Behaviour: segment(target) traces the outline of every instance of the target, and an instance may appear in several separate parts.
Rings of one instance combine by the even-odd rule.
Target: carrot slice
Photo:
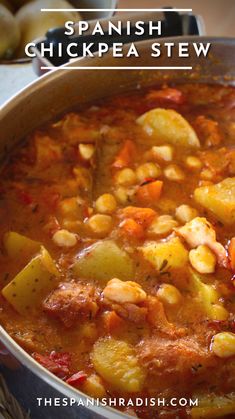
[[[136,196],[138,201],[142,203],[149,204],[153,204],[157,201],[158,201],[161,195],[163,185],[162,181],[156,180],[158,181],[152,181],[146,184],[142,185],[138,188]]]
[[[130,140],[126,140],[124,144],[117,155],[112,165],[113,168],[118,169],[120,169],[129,166],[133,158],[134,153],[135,155],[136,149],[135,144]]]
[[[235,237],[233,237],[230,242],[228,249],[230,264],[232,270],[235,271]]]
[[[131,238],[137,239],[141,239],[140,240],[144,238],[144,231],[143,227],[139,224],[133,219],[129,218],[121,222],[120,227],[119,225],[122,234]]]
[[[157,214],[153,209],[149,208],[145,208],[130,206],[126,207],[126,208],[119,210],[117,214],[120,219],[123,220],[128,219],[132,219],[136,221],[136,223],[140,224],[143,228],[147,228],[151,223],[154,218]]]

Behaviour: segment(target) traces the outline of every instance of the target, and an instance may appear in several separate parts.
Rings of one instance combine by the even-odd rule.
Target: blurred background
[[[194,15],[201,17],[201,34],[216,36],[235,37],[235,27],[234,23],[235,13],[235,0],[161,0],[46,0],[0,0],[0,105],[19,90],[37,77],[33,69],[30,61],[25,57],[24,50],[24,45],[33,40],[44,36],[48,29],[54,27],[63,26],[65,21],[70,20],[77,21],[80,19],[96,19],[111,16],[112,12],[93,13],[81,15],[77,12],[51,13],[44,13],[40,12],[40,8],[70,8],[74,7],[81,8],[122,8],[160,8],[164,7],[187,8],[192,8]],[[124,15],[117,11],[116,14]]]
[[[228,36],[235,37],[235,25],[234,21],[235,17],[235,0],[165,0],[167,1],[159,0],[118,0],[118,8],[154,8],[169,7],[167,6],[178,8],[193,8],[193,14],[201,15],[204,21],[206,35],[217,36]]]

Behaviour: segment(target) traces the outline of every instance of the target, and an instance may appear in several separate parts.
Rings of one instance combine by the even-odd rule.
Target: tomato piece
[[[61,197],[60,193],[55,190],[54,188],[46,187],[43,191],[41,197],[41,202],[51,211],[55,211],[58,205],[61,198]]]
[[[87,378],[87,374],[82,371],[80,371],[74,374],[66,380],[66,383],[76,388],[78,388],[81,384],[85,383],[84,382]]]
[[[23,190],[19,190],[17,191],[19,199],[20,200],[22,204],[29,205],[31,205],[33,203],[33,199],[28,192],[27,192]]]
[[[44,355],[37,353],[33,353],[31,356],[45,368],[60,378],[64,379],[69,373],[69,366],[71,361],[70,354],[68,353],[58,353],[54,351],[48,355]]]
[[[64,367],[68,368],[69,365],[71,360],[70,354],[68,352],[64,352],[60,353],[55,351],[52,351],[50,354],[50,359],[51,359],[56,362],[56,363],[62,367]]]
[[[126,140],[124,144],[121,148],[119,152],[115,158],[114,163],[113,161],[112,167],[116,169],[120,169],[129,166],[133,158],[134,153],[135,155],[136,149],[135,144],[130,140]]]

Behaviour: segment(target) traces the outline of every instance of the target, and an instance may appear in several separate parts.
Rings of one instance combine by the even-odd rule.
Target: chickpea
[[[151,151],[153,156],[157,158],[161,159],[168,162],[173,160],[173,147],[169,145],[163,145],[161,146],[156,146],[152,147]]]
[[[115,197],[118,202],[124,205],[131,202],[132,199],[136,192],[136,186],[128,188],[127,187],[119,186],[114,192]]]
[[[168,165],[164,170],[164,174],[166,178],[172,181],[181,181],[185,179],[185,177],[184,173],[180,167],[174,164],[170,164],[172,165]]]
[[[79,144],[78,149],[79,147],[79,152],[81,156],[84,160],[90,160],[94,154],[95,150],[95,146],[92,144]]]
[[[72,220],[68,219],[64,219],[62,222],[62,227],[67,230],[74,233],[79,233],[81,231],[81,227],[82,223],[81,221]]]
[[[194,208],[193,208],[188,205],[183,204],[183,205],[180,206],[176,208],[175,215],[178,220],[183,223],[186,223],[198,216],[198,211]]]
[[[189,253],[189,259],[191,264],[195,270],[202,274],[207,274],[212,273],[215,271],[216,261],[216,257],[212,251],[211,252],[210,248],[205,245],[201,245],[196,248],[197,249],[192,249]]]
[[[114,192],[116,198],[118,202],[124,205],[125,204],[128,202],[129,195],[128,194],[128,189],[122,186],[121,186],[117,188]]]
[[[158,202],[158,206],[161,211],[165,213],[169,213],[175,210],[176,206],[175,201],[171,200],[173,199],[167,199],[169,198],[162,197]]]
[[[58,206],[59,210],[63,216],[67,216],[69,214],[70,216],[71,212],[73,214],[77,212],[78,207],[77,198],[73,197],[71,198],[67,198],[60,202]]]
[[[145,179],[150,178],[158,178],[161,174],[161,169],[159,165],[152,162],[151,162],[140,165],[136,170],[136,176],[139,182],[143,182]]]
[[[235,335],[234,333],[226,332],[222,332],[217,334],[213,337],[213,338],[211,346],[211,349],[215,354],[216,355],[221,358],[227,358],[235,355]]]
[[[179,304],[182,299],[182,296],[178,289],[174,286],[170,284],[162,284],[158,290],[157,293],[157,297],[164,303],[171,305],[175,305]]]
[[[111,231],[113,223],[112,221],[112,217],[108,215],[102,214],[96,214],[89,218],[89,219],[87,223],[91,231],[94,233],[102,236],[107,234]]]
[[[115,180],[118,185],[130,186],[135,184],[137,179],[136,180],[136,175],[134,171],[132,169],[128,168],[124,168],[116,173]]]
[[[130,281],[122,281],[116,278],[110,280],[104,289],[103,292],[104,297],[112,301],[119,303],[130,303],[137,304],[142,302],[146,300],[146,293],[138,283]]]
[[[66,218],[70,218],[75,219],[80,218],[81,213],[84,203],[84,202],[81,198],[77,197],[70,197],[72,198],[67,198],[61,201],[58,206],[59,211],[62,216]]]
[[[229,316],[229,314],[228,312],[222,305],[218,304],[214,304],[213,307],[213,319],[216,320],[222,320],[220,321],[227,320]]]
[[[188,156],[185,161],[187,167],[193,170],[200,170],[202,167],[202,163],[199,158],[198,158],[194,156]]]
[[[115,197],[111,194],[107,193],[102,195],[96,200],[95,205],[96,209],[99,213],[106,214],[111,214],[115,211],[117,207],[117,203]]]
[[[53,236],[52,239],[55,244],[60,247],[72,247],[76,245],[77,241],[77,235],[64,229],[60,229],[62,230],[58,230]]]
[[[148,233],[153,234],[159,235],[166,234],[170,233],[173,229],[175,227],[178,225],[177,221],[173,219],[173,217],[169,215],[161,215],[163,216],[156,217],[151,224],[148,229]]]

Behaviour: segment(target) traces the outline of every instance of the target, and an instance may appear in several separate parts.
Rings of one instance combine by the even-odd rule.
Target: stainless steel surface
[[[167,6],[167,7],[182,8],[192,8],[192,14],[201,15],[205,24],[205,35],[210,36],[235,36],[235,27],[234,23],[235,9],[235,1],[233,0],[180,0],[145,0],[143,3],[143,0],[119,0],[118,5],[119,8],[161,8]]]
[[[195,60],[192,53],[191,58],[182,60],[175,56],[171,60],[170,65],[192,65],[195,71],[159,71],[151,70],[147,71],[129,70],[112,71],[102,70],[56,70],[42,77],[22,91],[0,108],[0,152],[2,156],[11,149],[28,133],[45,122],[76,105],[82,106],[87,103],[93,103],[98,99],[118,93],[143,86],[148,86],[168,80],[174,80],[177,84],[187,80],[194,82],[202,82],[234,84],[235,76],[235,39],[197,38],[181,38],[175,39],[175,43],[186,41],[191,43],[195,41],[211,42],[212,46],[209,57]],[[68,397],[77,399],[84,398],[84,395],[68,386],[40,366],[13,341],[1,327],[0,329],[0,339],[4,347],[0,352],[1,367],[7,380],[11,383],[11,388],[23,406],[31,409],[33,419],[44,418],[48,419],[81,418],[105,418],[114,419],[124,417],[124,415],[109,408],[95,407],[88,409],[81,407],[44,408],[40,409],[36,406],[36,397]],[[140,58],[122,59],[122,65],[142,65],[146,66],[161,65],[169,65],[169,60],[163,55],[158,59],[151,58],[149,52],[151,42],[147,41],[139,44]],[[105,66],[120,65],[119,59],[112,58],[110,53],[101,60],[97,58],[80,60],[67,66],[70,67],[74,66],[100,65]],[[167,41],[162,38],[161,42]],[[14,381],[10,380],[14,376]]]

